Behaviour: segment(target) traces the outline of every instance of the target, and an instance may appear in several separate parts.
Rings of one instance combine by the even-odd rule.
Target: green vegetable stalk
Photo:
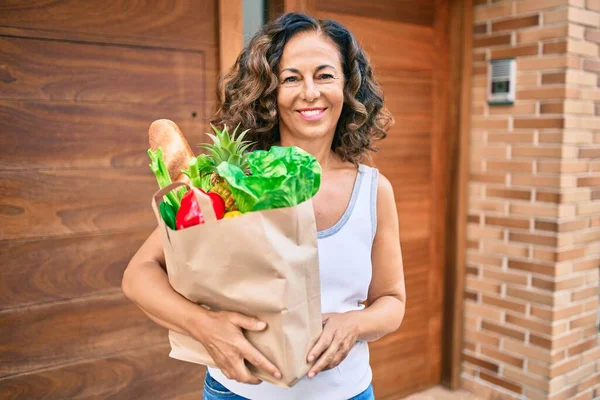
[[[161,189],[172,183],[169,173],[163,158],[162,148],[158,148],[155,152],[148,148],[148,154],[150,158],[151,162],[149,166],[156,177],[158,184]],[[178,189],[175,193],[169,192],[166,196],[168,202],[175,210],[179,208],[181,198],[185,195],[185,190]]]
[[[181,172],[190,178],[190,182],[194,187],[199,188],[207,192],[211,189],[211,185],[210,180],[214,163],[212,159],[207,154],[202,154],[197,157],[192,158],[189,163],[189,168]]]

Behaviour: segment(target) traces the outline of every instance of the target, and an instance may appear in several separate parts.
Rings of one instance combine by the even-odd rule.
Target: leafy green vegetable
[[[294,206],[313,197],[317,192],[320,186],[321,168],[316,159],[309,153],[297,147],[288,147],[272,146],[269,151],[258,150],[250,153],[248,157],[248,162],[251,175],[247,175],[238,167],[227,162],[224,162],[217,166],[217,173],[227,181],[240,211],[245,212]]]
[[[152,149],[148,149],[148,154],[150,158],[151,162],[149,165],[152,171],[155,175],[159,186],[161,189],[172,183],[169,173],[163,158],[163,153],[160,147],[156,151],[152,151]],[[174,193],[171,191],[166,195],[168,203],[175,209],[179,208],[181,198],[182,198],[186,190],[178,189]]]
[[[189,177],[192,185],[207,192],[211,189],[210,179],[214,164],[213,158],[205,154],[202,154],[197,157],[194,157],[190,160],[188,169],[181,172]]]

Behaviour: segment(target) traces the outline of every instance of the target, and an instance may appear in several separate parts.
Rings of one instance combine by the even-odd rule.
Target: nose
[[[303,100],[304,100],[308,102],[312,102],[317,99],[320,95],[320,91],[318,89],[315,85],[313,80],[311,79],[306,79],[303,87],[302,94]]]

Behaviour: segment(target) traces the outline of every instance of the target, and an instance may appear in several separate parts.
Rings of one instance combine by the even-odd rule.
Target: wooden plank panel
[[[69,0],[58,1],[50,0],[5,0],[0,3],[0,26],[37,30],[60,31],[75,34],[81,33],[97,35],[100,40],[106,37],[139,37],[151,40],[158,45],[165,41],[203,42],[212,45],[218,43],[217,32],[217,13],[216,0],[179,0],[176,5],[170,0],[148,0],[112,1],[108,2]]]
[[[213,87],[216,80],[216,60],[211,58],[208,72],[203,51],[184,51],[147,47],[82,43],[78,42],[0,37],[0,64],[3,70],[0,91],[0,99],[67,100],[81,102],[144,104],[155,108],[176,105],[205,103],[206,87]]]
[[[0,242],[0,254],[2,254],[2,278],[0,282],[0,310],[8,308],[100,294],[111,291],[120,291],[123,271],[133,255],[150,234],[151,230],[142,230],[85,236],[54,238],[40,240]]]
[[[390,335],[377,342],[377,347],[372,346],[371,357],[371,364],[373,368],[373,383],[377,400],[396,400],[416,391],[429,386],[428,379],[428,366],[424,357],[412,349],[425,347],[424,336],[416,331],[412,336],[401,336],[397,334]]]
[[[319,12],[335,12],[343,14],[358,15],[377,20],[389,20],[409,24],[413,24],[431,26],[434,20],[435,8],[434,0],[419,0],[417,5],[414,0],[380,0],[376,1],[368,0],[330,0],[316,2],[316,7]]]
[[[385,140],[377,144],[382,151],[374,156],[375,164],[394,186],[399,216],[407,292],[407,311],[401,328],[396,332],[371,345],[376,398],[396,399],[439,381],[439,353],[441,311],[438,302],[444,290],[442,276],[437,273],[444,266],[439,243],[441,226],[437,221],[444,218],[445,197],[438,195],[445,172],[445,159],[439,155],[446,143],[441,136],[441,129],[446,123],[443,107],[447,102],[443,88],[449,81],[435,71],[445,62],[446,48],[442,45],[449,35],[441,33],[446,14],[438,14],[439,2],[435,0],[424,2],[379,2],[376,6],[371,2],[354,0],[342,3],[335,0],[327,4],[318,3],[319,18],[331,18],[342,22],[356,35],[374,65],[375,74],[385,94],[385,104],[397,121]],[[405,17],[409,20],[419,13],[426,13],[428,17],[408,23],[399,22],[403,17],[394,12],[394,7],[406,10]]]
[[[430,70],[436,67],[435,44],[435,33],[432,27],[426,26],[403,24],[398,22],[372,19],[360,16],[342,14],[331,12],[319,12],[318,17],[334,19],[341,22],[354,33],[374,64],[376,76],[382,76],[388,73],[392,74],[398,69],[419,70]],[[399,56],[400,52],[406,56]]]
[[[152,322],[133,304],[120,293],[97,298],[25,309],[12,310],[0,313],[0,355],[0,377],[77,361],[82,359],[118,353],[125,350],[147,346],[151,347],[167,341],[167,331]]]
[[[205,119],[201,117],[202,104],[184,105],[173,107],[148,107],[141,105],[95,104],[83,104],[48,102],[20,102],[0,100],[0,146],[2,150],[0,161],[0,169],[39,168],[61,168],[76,167],[80,168],[103,167],[148,167],[149,159],[146,151],[149,147],[147,131],[150,125],[155,119],[166,118],[175,121],[180,127],[193,149],[199,153],[197,144],[205,140],[209,127]],[[196,118],[191,115],[197,113]]]
[[[205,368],[199,365],[180,361],[168,357],[170,346],[166,343],[129,351],[113,356],[101,359],[93,359],[61,367],[0,379],[0,396],[6,400],[31,399],[101,399],[122,400],[141,399],[164,400],[201,400]]]
[[[147,166],[143,168],[60,170],[46,170],[0,171],[0,191],[1,195],[0,216],[0,240],[30,238],[63,234],[87,233],[105,230],[149,229],[157,225],[151,209],[151,196],[158,188],[156,180]]]

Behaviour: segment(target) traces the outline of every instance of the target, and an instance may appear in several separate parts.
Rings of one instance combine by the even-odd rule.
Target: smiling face
[[[332,141],[343,106],[344,77],[338,49],[332,41],[326,37],[313,32],[308,32],[296,35],[286,43],[279,65],[279,83],[277,94],[280,133],[282,141],[312,141],[316,139],[327,141]]]

